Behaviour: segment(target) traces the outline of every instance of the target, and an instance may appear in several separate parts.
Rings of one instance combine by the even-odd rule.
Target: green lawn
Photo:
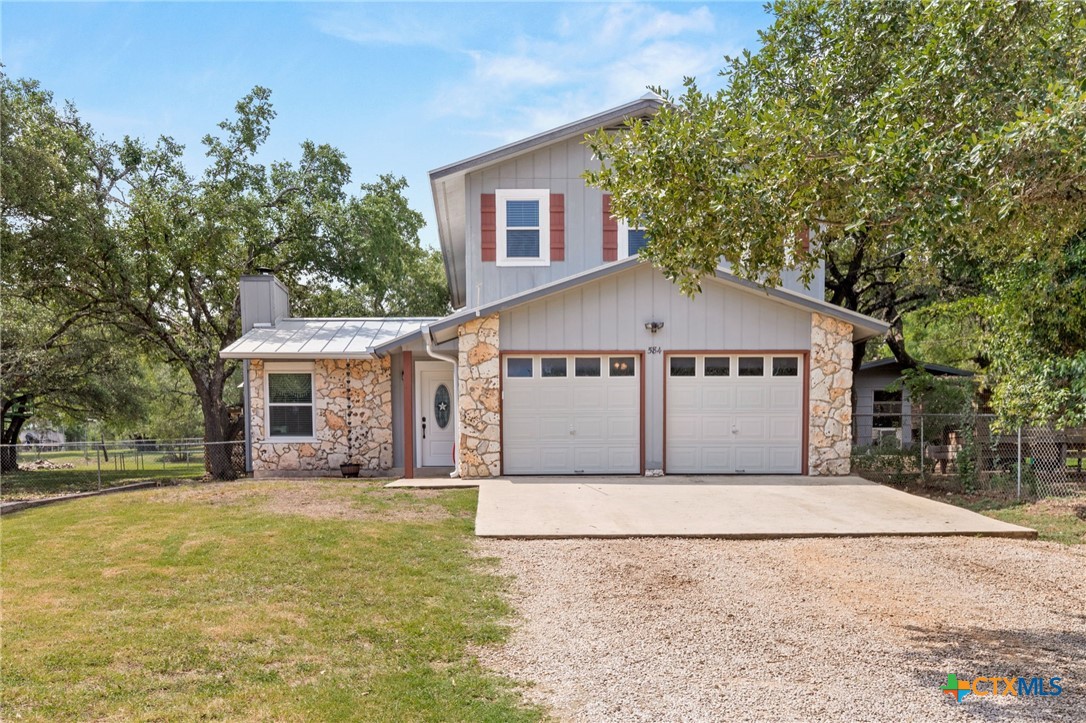
[[[23,469],[0,476],[0,500],[4,501],[41,498],[94,490],[150,479],[192,479],[202,477],[205,471],[200,449],[188,461],[180,462],[174,457],[157,453],[146,453],[137,457],[133,451],[111,451],[109,461],[96,459],[93,449],[88,456],[79,451],[47,452],[40,454],[21,453],[18,461]],[[33,462],[41,459],[63,468],[58,469],[32,469]],[[101,470],[99,483],[99,463]]]
[[[511,682],[480,668],[470,650],[503,640],[510,612],[500,595],[504,581],[492,574],[492,562],[471,556],[475,491],[388,491],[375,482],[336,481],[242,482],[187,485],[92,498],[17,513],[2,519],[4,628],[2,642],[3,720],[111,719],[408,720],[516,721],[540,719],[541,712],[524,705]]]
[[[1026,502],[974,495],[956,495],[934,496],[935,499],[966,508],[1003,521],[1036,529],[1040,540],[1046,540],[1070,545],[1086,543],[1086,496],[1058,498],[1048,498],[1031,502]]]

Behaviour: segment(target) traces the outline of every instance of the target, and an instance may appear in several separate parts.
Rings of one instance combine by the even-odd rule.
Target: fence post
[[[1017,498],[1020,499],[1022,494],[1022,465],[1023,461],[1022,454],[1022,430],[1020,424],[1017,429],[1017,463],[1016,467],[1017,471]]]
[[[101,453],[100,449],[96,446],[96,453],[97,475],[98,489],[101,490]]]
[[[920,479],[923,483],[925,479],[924,460],[924,417],[921,413],[920,418],[920,423],[919,452],[919,469]]]

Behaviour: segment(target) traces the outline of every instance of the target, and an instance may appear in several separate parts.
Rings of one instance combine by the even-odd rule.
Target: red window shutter
[[[810,231],[808,227],[803,227],[797,231],[797,239],[801,242],[802,252],[805,254],[809,253],[810,249]]]
[[[493,193],[483,193],[481,197],[481,261],[486,262],[496,262],[496,199]]]
[[[611,213],[611,197],[608,193],[603,195],[602,218],[603,240],[602,244],[603,262],[616,261],[618,257],[618,224],[617,220]]]
[[[550,194],[550,261],[564,261],[565,242],[564,209],[564,194]]]

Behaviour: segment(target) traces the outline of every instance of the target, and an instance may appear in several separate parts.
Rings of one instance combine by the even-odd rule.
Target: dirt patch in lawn
[[[271,514],[298,515],[319,520],[352,520],[406,522],[436,522],[451,517],[447,509],[434,501],[441,493],[436,490],[387,490],[383,488],[384,481],[369,481],[349,482],[315,480],[293,481],[249,481],[209,483],[182,486],[155,492],[151,497],[151,501],[181,503],[187,502],[227,506],[251,506]]]

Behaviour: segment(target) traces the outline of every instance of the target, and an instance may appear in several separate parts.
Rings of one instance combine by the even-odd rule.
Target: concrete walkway
[[[1036,538],[1036,531],[990,518],[964,509],[902,492],[855,477],[822,478],[785,476],[699,477],[671,476],[660,478],[624,477],[518,477],[483,481],[480,487],[476,525],[477,536],[531,538],[670,536],[680,537],[763,538],[896,535],[907,536],[973,535]]]

